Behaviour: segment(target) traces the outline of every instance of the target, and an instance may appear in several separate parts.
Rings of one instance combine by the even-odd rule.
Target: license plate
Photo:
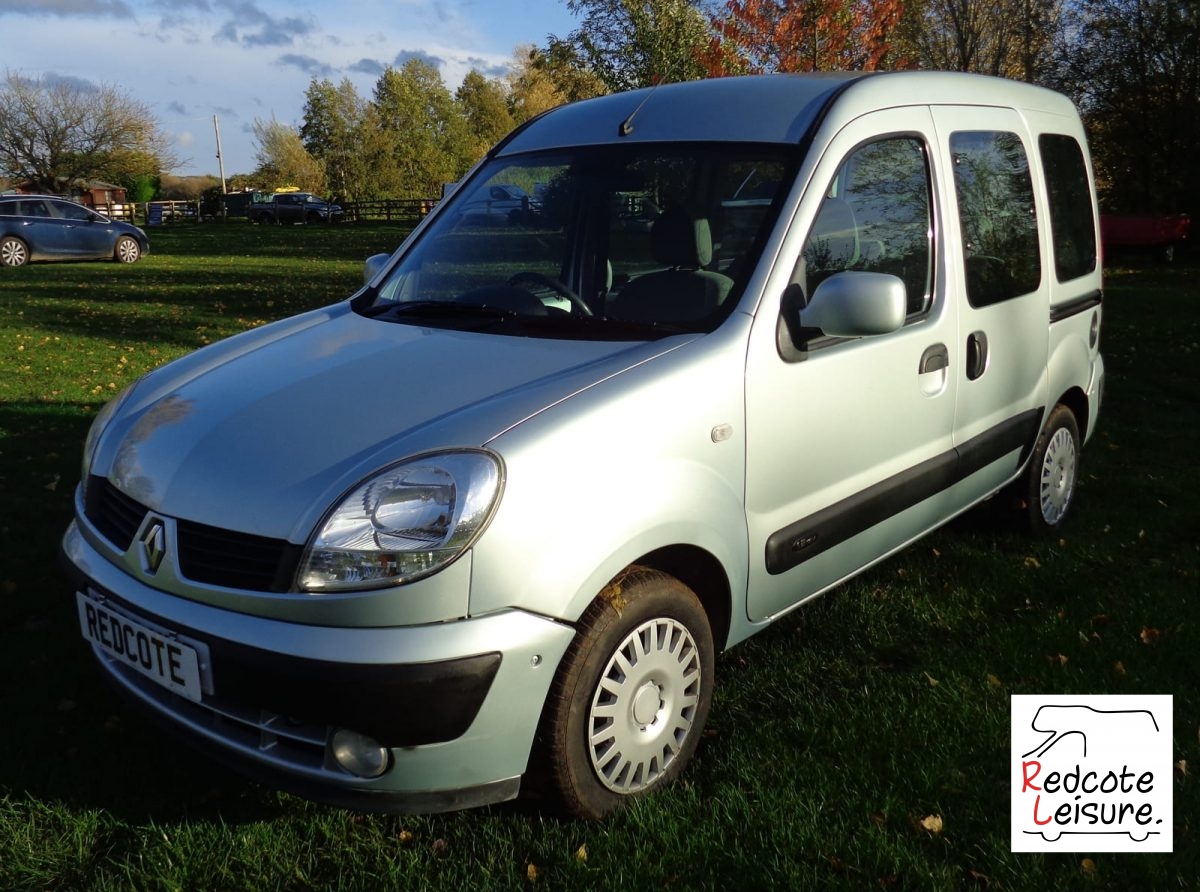
[[[198,647],[182,641],[178,637],[155,629],[120,612],[82,592],[76,592],[81,630],[84,638],[100,648],[115,661],[143,675],[162,686],[196,702],[202,701],[201,653]]]

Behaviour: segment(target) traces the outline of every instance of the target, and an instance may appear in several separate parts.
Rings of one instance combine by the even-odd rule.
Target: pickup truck
[[[252,223],[268,224],[303,223],[321,223],[338,222],[345,216],[342,208],[310,193],[298,192],[273,193],[266,201],[252,203],[247,210],[247,216]]]

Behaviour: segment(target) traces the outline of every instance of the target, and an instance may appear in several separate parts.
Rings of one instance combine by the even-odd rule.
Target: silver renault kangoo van
[[[1057,531],[1072,505],[1082,446],[1096,426],[1105,371],[1098,349],[1102,298],[1093,174],[1078,114],[1065,97],[1024,84],[954,73],[739,77],[663,86],[563,106],[524,125],[498,144],[393,254],[368,261],[366,285],[347,301],[229,338],[144,376],[105,408],[91,429],[64,556],[75,577],[80,628],[102,671],[127,697],[211,752],[276,785],[355,808],[432,812],[509,799],[538,771],[572,812],[594,818],[675,778],[695,751],[712,701],[715,654],[1005,488],[1019,490],[1033,532]],[[497,211],[489,202],[497,185],[524,196]]]

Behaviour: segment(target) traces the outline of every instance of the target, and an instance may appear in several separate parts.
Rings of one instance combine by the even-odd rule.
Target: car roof
[[[1057,93],[1023,83],[988,76],[946,72],[839,72],[811,74],[780,74],[710,79],[650,87],[561,106],[530,121],[497,147],[495,154],[513,154],[532,150],[629,142],[734,141],[797,144],[829,115],[849,119],[876,109],[919,104],[953,104],[1039,108],[1061,114],[1075,115],[1069,100]]]
[[[40,199],[61,201],[73,204],[81,204],[73,199],[64,196],[47,194],[10,193],[0,194],[0,200],[35,200]]]

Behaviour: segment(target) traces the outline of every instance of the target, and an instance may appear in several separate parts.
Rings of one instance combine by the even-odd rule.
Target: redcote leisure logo
[[[1172,697],[1168,695],[1127,696],[1013,695],[1011,705],[1011,851],[1171,852],[1173,841],[1172,802]]]

